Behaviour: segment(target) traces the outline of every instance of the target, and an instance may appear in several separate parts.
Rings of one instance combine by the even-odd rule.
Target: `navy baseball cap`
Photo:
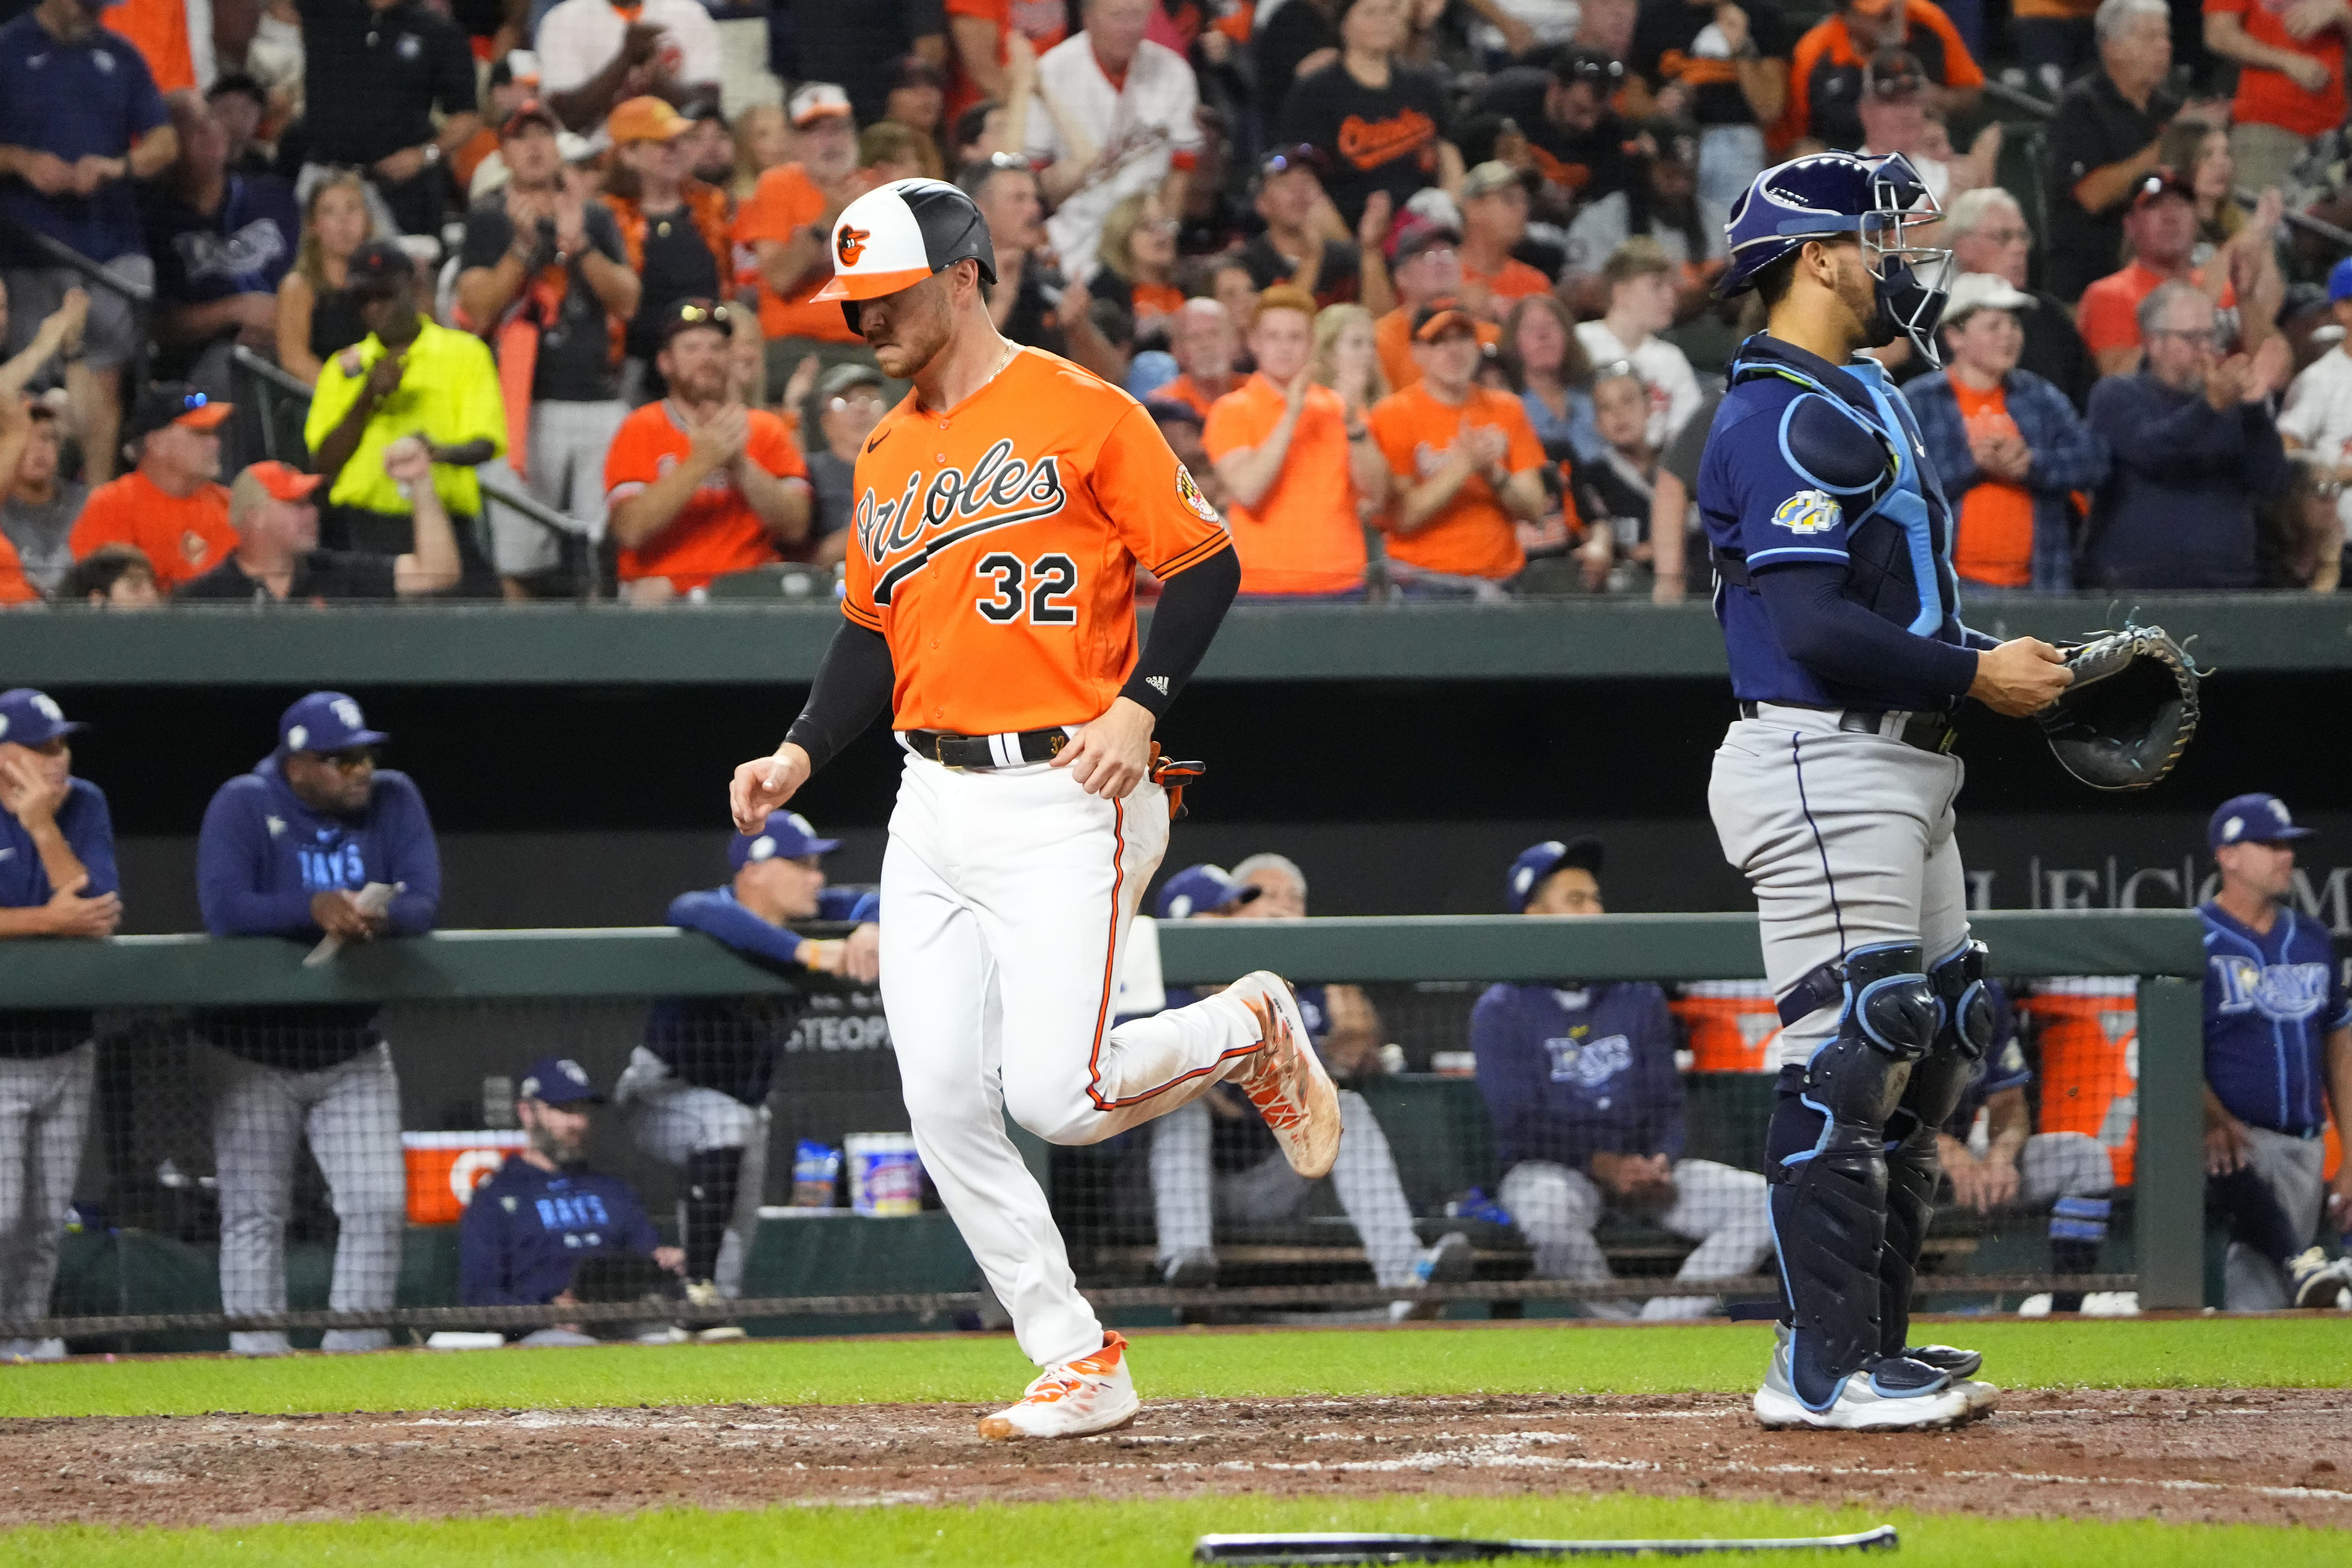
[[[799,814],[782,809],[770,814],[757,836],[733,835],[729,847],[730,868],[740,870],[746,863],[777,858],[796,859],[806,856],[828,854],[840,847],[841,840],[818,837],[811,823]]]
[[[534,1063],[519,1083],[517,1091],[519,1098],[535,1100],[551,1106],[566,1106],[579,1103],[605,1104],[605,1098],[595,1090],[585,1069],[569,1058],[545,1058]]]
[[[2209,824],[2209,848],[2214,851],[2228,845],[2248,842],[2273,843],[2313,837],[2311,829],[2295,825],[2284,802],[2267,793],[2250,793],[2229,799],[2215,811]]]
[[[2352,298],[2352,257],[2348,257],[2336,263],[2328,275],[2326,288],[2328,300],[2332,303]]]
[[[1156,908],[1160,920],[1181,920],[1196,915],[1215,912],[1252,902],[1263,893],[1261,888],[1234,880],[1222,867],[1203,863],[1186,868],[1171,876],[1161,889]]]
[[[10,742],[31,747],[41,746],[62,736],[87,728],[83,723],[67,721],[58,704],[46,693],[32,688],[15,688],[0,693],[0,742]]]
[[[390,740],[389,734],[368,728],[357,700],[343,693],[318,690],[296,701],[282,714],[279,728],[280,750],[287,752],[330,752],[362,746],[381,744]]]
[[[1536,889],[1553,873],[1566,866],[1581,868],[1598,878],[1603,864],[1603,847],[1599,839],[1591,836],[1580,836],[1566,841],[1549,840],[1527,848],[1514,860],[1507,879],[1507,902],[1512,913],[1523,913]]]

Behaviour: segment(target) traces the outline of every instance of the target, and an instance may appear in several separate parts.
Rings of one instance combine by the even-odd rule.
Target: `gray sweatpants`
[[[1927,965],[1950,953],[1968,935],[1964,876],[1955,837],[1955,803],[1965,777],[1962,763],[1878,734],[1841,732],[1834,713],[1763,703],[1759,718],[1732,723],[1715,757],[1708,802],[1726,859],[1747,877],[1758,899],[1767,981],[1778,996],[1816,967],[1873,942],[1918,942]],[[1780,1064],[1804,1062],[1837,1031],[1836,1010],[1823,1007],[1784,1029]]]
[[[607,513],[604,476],[606,453],[630,409],[623,401],[535,401],[530,406],[527,483],[531,495],[550,507],[590,525],[601,538]],[[552,569],[560,563],[560,539],[541,525],[495,505],[488,507],[494,563],[501,574],[521,576]],[[512,474],[504,458],[498,458],[498,470]]]
[[[1754,1272],[1770,1248],[1764,1176],[1706,1160],[1686,1159],[1673,1164],[1674,1199],[1663,1211],[1643,1211],[1669,1232],[1701,1244],[1685,1260],[1676,1277],[1686,1281],[1732,1278]],[[1521,1161],[1502,1179],[1498,1196],[1533,1247],[1535,1272],[1541,1279],[1597,1282],[1615,1278],[1591,1232],[1612,1201],[1600,1185],[1580,1171],[1549,1161]],[[1700,1317],[1717,1310],[1712,1298],[1659,1296],[1645,1302],[1640,1315],[1653,1321]]]
[[[737,1201],[713,1272],[713,1282],[726,1298],[740,1298],[747,1259],[757,1232],[770,1139],[771,1113],[767,1106],[752,1107],[719,1090],[686,1084],[655,1053],[637,1046],[615,1089],[614,1100],[622,1107],[636,1146],[650,1157],[683,1171],[693,1153],[740,1146],[745,1152],[739,1167]],[[685,1230],[681,1205],[680,1232]]]
[[[96,1048],[92,1041],[69,1050],[40,1058],[0,1058],[0,1319],[37,1320],[47,1316],[59,1261],[59,1247],[81,1156],[93,1092]]]
[[[2114,1184],[2112,1163],[2104,1146],[2087,1133],[2062,1131],[2030,1135],[2019,1155],[2020,1203],[2034,1207],[2067,1196],[2095,1196],[2110,1191]]]
[[[406,1201],[399,1091],[388,1044],[380,1043],[343,1062],[310,1072],[260,1065],[215,1047],[211,1051],[215,1077],[214,1138],[221,1216],[221,1288],[224,1310],[231,1314],[281,1312],[287,1304],[284,1251],[297,1143],[305,1137],[325,1179],[339,1226],[328,1308],[353,1311],[388,1309],[394,1303]],[[388,1330],[330,1330],[321,1343],[329,1351],[374,1350],[390,1344]],[[238,1354],[282,1354],[289,1347],[284,1332],[233,1331],[230,1350]]]
[[[2296,1237],[2306,1246],[2316,1237],[2325,1195],[2323,1140],[2305,1139],[2268,1129],[2248,1126],[2252,1168],[2274,1195]],[[2225,1256],[2225,1309],[2232,1311],[2284,1310],[2292,1304],[2286,1279],[2279,1268],[2257,1250],[2232,1240]]]
[[[1297,1173],[1278,1152],[1245,1170],[1218,1176],[1213,1170],[1211,1110],[1198,1099],[1152,1124],[1151,1169],[1160,1262],[1163,1267],[1180,1254],[1212,1247],[1214,1223],[1246,1224],[1286,1217],[1303,1206],[1317,1183]],[[1339,1092],[1344,1133],[1329,1179],[1362,1242],[1378,1285],[1392,1289],[1412,1287],[1422,1250],[1389,1145],[1366,1100],[1351,1089]]]

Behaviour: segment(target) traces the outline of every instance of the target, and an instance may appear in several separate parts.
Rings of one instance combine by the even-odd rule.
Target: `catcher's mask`
[[[1919,243],[1917,231],[1942,219],[1941,208],[1906,158],[1896,153],[1872,160],[1835,151],[1793,160],[1762,172],[1735,203],[1725,229],[1730,263],[1717,289],[1720,298],[1733,298],[1753,287],[1757,275],[1811,240],[1850,232],[1857,236],[1865,265],[1875,280],[1877,310],[1870,334],[1874,346],[1905,336],[1931,366],[1941,367],[1935,334],[1955,270],[1952,252]]]

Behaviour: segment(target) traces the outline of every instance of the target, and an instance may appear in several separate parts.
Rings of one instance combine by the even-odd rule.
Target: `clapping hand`
[[[748,414],[741,405],[730,403],[692,431],[689,460],[698,463],[705,475],[731,466],[742,458],[748,440]]]
[[[383,464],[387,476],[406,488],[431,482],[431,447],[424,437],[412,434],[396,438],[385,447]]]
[[[796,412],[800,410],[817,381],[821,367],[816,354],[804,355],[795,367],[783,390],[782,405],[784,409]]]

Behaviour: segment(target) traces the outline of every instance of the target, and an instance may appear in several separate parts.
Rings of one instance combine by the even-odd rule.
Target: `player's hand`
[[[844,967],[842,973],[848,978],[862,984],[871,984],[878,981],[880,969],[878,924],[872,921],[860,922],[844,941]]]
[[[730,788],[730,814],[737,830],[748,836],[761,832],[768,816],[786,804],[813,773],[808,754],[797,744],[786,742],[772,755],[740,764],[735,771]]]
[[[1121,696],[1097,720],[1076,727],[1073,740],[1049,764],[1055,769],[1070,769],[1071,776],[1087,793],[1105,798],[1124,800],[1144,778],[1150,764],[1150,742],[1157,719],[1146,707]]]
[[[361,909],[354,894],[347,889],[328,889],[317,893],[310,901],[310,910],[312,920],[327,933],[347,941],[365,942],[375,934],[376,922]]]
[[[44,907],[47,934],[64,937],[101,938],[112,935],[120,923],[122,903],[115,892],[84,898],[81,891],[89,882],[86,871],[57,889]]]
[[[2205,1166],[2208,1175],[2227,1176],[2250,1163],[2252,1156],[2252,1142],[2242,1123],[2223,1112],[2209,1124],[2205,1132]]]
[[[2074,679],[2059,650],[2038,638],[2020,637],[1979,653],[1977,673],[1967,694],[2007,717],[2025,717],[2046,708]]]
[[[2014,1164],[1989,1158],[1983,1161],[1947,1162],[1946,1168],[1953,1185],[1956,1200],[1962,1205],[1983,1215],[2013,1202],[2021,1186],[2019,1173]]]
[[[845,942],[841,940],[803,939],[797,947],[796,957],[801,965],[811,972],[838,976],[845,973]]]

